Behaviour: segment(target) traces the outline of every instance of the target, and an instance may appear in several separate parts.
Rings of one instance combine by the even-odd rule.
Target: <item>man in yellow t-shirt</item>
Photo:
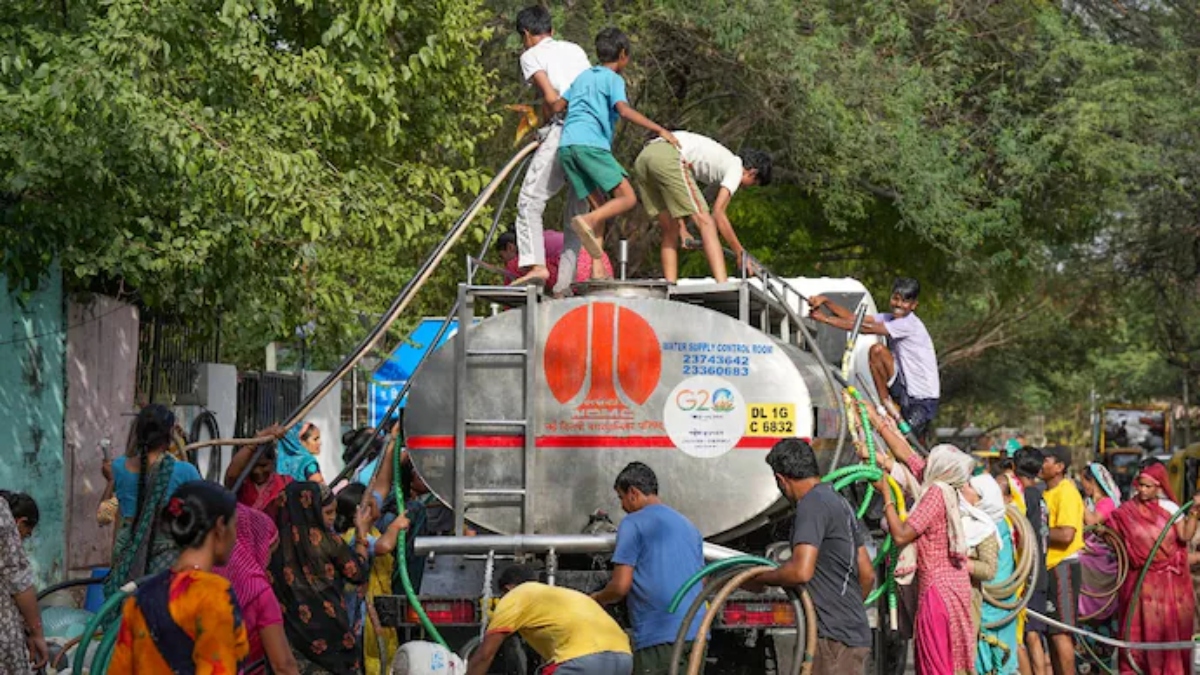
[[[1046,559],[1046,564],[1049,574],[1047,616],[1074,627],[1077,622],[1077,606],[1081,580],[1081,570],[1077,555],[1083,548],[1084,502],[1076,486],[1067,476],[1067,469],[1071,463],[1070,449],[1062,447],[1051,447],[1044,450],[1044,459],[1041,476],[1047,486],[1043,496],[1048,512],[1049,534]],[[1051,625],[1047,627],[1051,643],[1051,657],[1056,675],[1073,675],[1075,660],[1073,637],[1070,633]]]
[[[502,597],[495,609],[483,641],[470,657],[467,675],[485,675],[502,644],[513,632],[517,632],[552,668],[541,672],[557,675],[632,675],[633,661],[628,636],[603,608],[586,595],[571,589],[549,586],[536,581],[536,574],[527,567],[512,565],[501,574],[497,583]]]

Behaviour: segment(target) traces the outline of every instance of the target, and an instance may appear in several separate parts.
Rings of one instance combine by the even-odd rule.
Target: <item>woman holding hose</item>
[[[990,519],[997,535],[989,539],[997,546],[995,567],[990,578],[980,579],[981,584],[999,584],[1009,580],[1016,568],[1012,531],[1006,519],[1006,506],[1001,486],[990,474],[982,474],[971,478],[963,492],[968,502]],[[977,647],[976,668],[979,675],[1010,675],[1018,671],[1018,654],[1014,652],[1018,645],[1017,621],[1013,616],[1003,625],[988,629],[988,624],[1003,620],[1010,612],[983,602],[981,610],[981,628]],[[1016,599],[1016,594],[999,600],[1007,602]],[[984,542],[977,549],[994,544]],[[981,567],[973,563],[971,568]]]
[[[1081,588],[1077,606],[1080,623],[1087,623],[1090,630],[1106,636],[1116,636],[1117,584],[1120,567],[1117,555],[1106,539],[1098,531],[1087,531],[1084,538],[1085,548],[1078,553],[1081,572]],[[1080,477],[1080,483],[1086,499],[1084,522],[1090,528],[1103,525],[1109,516],[1121,503],[1120,492],[1107,469],[1099,463],[1090,463]],[[1088,641],[1084,646],[1099,659],[1111,659],[1111,648]]]
[[[973,459],[953,446],[944,444],[932,448],[927,461],[916,455],[896,430],[885,425],[879,428],[897,460],[905,463],[921,484],[922,492],[907,521],[901,521],[884,477],[875,485],[884,499],[884,514],[894,542],[900,546],[914,545],[901,553],[901,560],[897,567],[897,576],[915,574],[919,596],[914,639],[916,670],[919,675],[956,675],[974,672],[976,634],[970,612],[971,598],[966,539],[963,530],[959,490],[967,483],[974,465]]]
[[[1200,492],[1194,499],[1187,517],[1175,524],[1151,559],[1154,544],[1177,511],[1165,468],[1158,462],[1142,469],[1134,482],[1135,494],[1133,499],[1124,503],[1108,517],[1107,523],[1125,542],[1129,555],[1131,571],[1120,591],[1119,625],[1129,630],[1123,639],[1136,642],[1187,642],[1191,638],[1193,599],[1187,561],[1187,544],[1196,533],[1200,515]],[[1121,650],[1119,662],[1120,673],[1153,673],[1157,675],[1183,675],[1190,672],[1190,650],[1167,651]],[[1140,575],[1133,573],[1144,567],[1150,561],[1136,606],[1131,605]]]

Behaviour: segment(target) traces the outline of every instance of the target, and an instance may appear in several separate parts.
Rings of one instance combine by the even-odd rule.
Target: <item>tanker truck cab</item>
[[[658,474],[660,496],[701,530],[708,560],[745,553],[778,557],[789,553],[790,513],[764,457],[779,439],[796,436],[810,441],[824,471],[856,462],[841,409],[842,391],[830,371],[842,368],[848,333],[804,319],[808,308],[803,298],[820,293],[850,308],[862,302],[872,314],[876,305],[862,284],[852,279],[793,279],[765,283],[755,279],[717,284],[709,280],[682,280],[674,286],[653,282],[588,282],[569,300],[540,299],[534,290],[460,285],[458,326],[470,326],[432,352],[412,382],[404,417],[406,445],[414,466],[432,492],[455,511],[455,533],[475,529],[480,536],[416,537],[415,553],[427,558],[418,598],[428,616],[457,651],[479,636],[499,572],[514,560],[541,565],[545,581],[593,594],[605,586],[621,510],[614,488],[615,477],[629,462],[643,461]],[[793,605],[781,591],[733,594],[714,625],[706,673],[789,673],[796,621]],[[375,601],[381,621],[414,638],[422,635],[416,609],[398,592]],[[878,338],[864,335],[855,345],[847,374],[862,388],[871,381],[866,353]],[[530,654],[511,648],[509,658],[492,672],[524,672]],[[494,302],[510,308],[477,321],[476,310]]]

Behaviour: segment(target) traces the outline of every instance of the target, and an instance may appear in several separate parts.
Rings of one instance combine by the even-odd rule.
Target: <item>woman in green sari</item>
[[[155,404],[142,408],[134,423],[132,448],[123,459],[114,462],[112,469],[115,495],[119,505],[118,527],[114,545],[111,571],[105,585],[105,594],[109,596],[126,583],[168,568],[179,554],[170,539],[158,533],[157,516],[176,489],[184,483],[201,480],[199,472],[192,464],[177,460],[168,453],[176,423],[175,415],[164,406]]]

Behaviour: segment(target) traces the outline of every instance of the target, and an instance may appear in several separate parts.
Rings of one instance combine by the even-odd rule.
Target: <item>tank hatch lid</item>
[[[573,295],[577,297],[586,297],[590,296],[601,297],[642,298],[667,299],[669,284],[664,280],[636,280],[594,279],[587,281],[574,283],[571,287]]]

